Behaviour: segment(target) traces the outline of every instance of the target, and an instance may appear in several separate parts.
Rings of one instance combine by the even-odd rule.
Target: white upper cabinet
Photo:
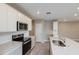
[[[17,10],[10,6],[6,4],[0,4],[0,32],[10,32],[17,31],[17,21],[18,21],[28,24],[28,30],[30,31],[32,27],[31,24],[31,19]]]
[[[19,20],[18,21],[25,23],[26,23],[26,17],[25,19],[26,16],[24,14],[20,13],[18,13],[18,18]]]
[[[29,17],[27,20],[28,28],[28,30],[31,31],[32,29],[32,21]]]
[[[17,10],[16,10],[13,8],[9,6],[8,9],[8,24],[7,28],[8,26],[8,31],[16,31],[17,29],[16,28],[17,26],[18,14]]]
[[[0,5],[0,32],[6,32],[7,30],[7,5],[1,4]]]
[[[18,21],[23,22],[22,20],[23,16],[23,14],[18,12]]]

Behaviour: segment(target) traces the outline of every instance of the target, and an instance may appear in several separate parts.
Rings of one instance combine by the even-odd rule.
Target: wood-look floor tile
[[[45,43],[36,43],[36,45],[32,50],[29,55],[49,55],[49,43],[47,42]]]

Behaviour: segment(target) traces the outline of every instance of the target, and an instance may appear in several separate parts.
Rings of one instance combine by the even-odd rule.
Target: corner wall
[[[59,33],[63,35],[64,36],[74,39],[78,39],[79,41],[79,21],[74,21],[76,22],[59,22]]]

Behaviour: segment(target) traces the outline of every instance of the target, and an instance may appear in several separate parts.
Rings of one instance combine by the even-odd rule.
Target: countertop
[[[53,44],[52,39],[53,41],[53,37],[50,37],[50,48],[51,52],[50,50],[51,55],[79,55],[79,43],[72,40],[73,39],[66,38],[65,40],[66,42],[65,43],[66,47],[61,47]]]
[[[11,41],[0,45],[0,55],[6,54],[11,51],[15,49],[17,49],[17,48],[22,46],[22,42]]]

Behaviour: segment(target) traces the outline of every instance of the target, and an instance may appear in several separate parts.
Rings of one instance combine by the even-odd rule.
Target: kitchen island
[[[51,41],[56,39],[52,38],[54,37],[50,37],[50,54],[53,55],[79,55],[79,43],[69,38],[65,38],[65,43],[63,43],[67,46],[64,47],[56,45]]]

